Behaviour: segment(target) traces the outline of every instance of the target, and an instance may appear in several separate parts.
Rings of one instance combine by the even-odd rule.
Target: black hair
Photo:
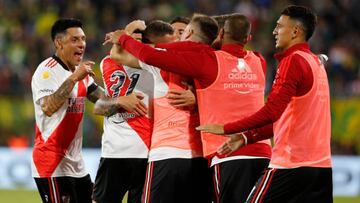
[[[291,19],[299,21],[302,25],[305,33],[305,38],[306,40],[310,39],[314,32],[317,21],[317,17],[316,16],[311,9],[303,6],[290,5],[283,10],[281,14],[284,15],[289,16]]]
[[[159,37],[163,36],[167,34],[171,34],[170,35],[174,33],[174,29],[172,28],[170,24],[160,20],[155,20],[153,21],[152,21],[147,25],[145,30],[143,31],[142,40],[145,43],[151,43],[151,42],[150,38],[155,37]]]
[[[215,19],[209,16],[200,14],[194,14],[190,22],[194,26],[198,26],[199,30],[202,32],[200,33],[199,33],[204,41],[203,42],[207,44],[211,45],[212,43],[216,38],[217,37],[219,28],[218,29],[218,24]]]
[[[251,26],[251,24],[246,16],[240,14],[234,13],[235,14],[231,14],[227,15],[226,19],[224,23],[225,24],[224,29],[225,33],[229,35],[230,35],[231,39],[232,39],[241,43],[245,43],[247,38],[250,34]]]
[[[189,24],[190,20],[189,18],[185,17],[178,16],[174,18],[170,23],[171,24],[179,22],[180,23]]]
[[[51,29],[51,37],[53,41],[54,41],[57,35],[60,34],[65,33],[68,28],[77,27],[83,28],[82,27],[82,23],[80,20],[71,18],[64,18],[56,21],[53,25]]]

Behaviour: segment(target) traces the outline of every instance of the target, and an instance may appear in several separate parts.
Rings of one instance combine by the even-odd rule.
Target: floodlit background
[[[37,66],[40,62],[54,53],[53,45],[50,36],[50,28],[54,21],[61,17],[72,17],[81,19],[87,39],[87,45],[85,58],[96,62],[95,69],[99,83],[101,83],[98,65],[101,60],[109,51],[109,46],[101,46],[105,33],[124,26],[132,20],[141,19],[148,22],[153,19],[159,19],[169,21],[176,16],[190,16],[195,12],[211,15],[216,15],[237,12],[245,15],[251,20],[253,40],[247,47],[261,52],[265,57],[268,63],[267,76],[267,93],[271,86],[277,64],[273,57],[275,51],[272,31],[281,11],[286,5],[293,4],[303,5],[311,7],[318,14],[318,25],[315,33],[309,42],[314,53],[323,53],[329,55],[329,60],[326,65],[331,91],[332,131],[332,149],[334,155],[341,155],[334,158],[334,196],[360,196],[360,190],[360,82],[360,36],[359,32],[360,22],[360,1],[354,0],[296,0],[292,1],[278,0],[121,0],[0,0],[0,157],[0,189],[10,189],[15,191],[0,191],[0,202],[31,202],[31,198],[27,198],[23,201],[18,199],[27,192],[15,192],[19,189],[35,188],[29,169],[29,161],[35,131],[32,98],[30,85],[31,77]],[[89,148],[84,153],[89,170],[95,175],[98,160],[102,128],[102,117],[91,115],[92,105],[88,102],[84,125],[84,147]],[[343,201],[336,198],[336,202],[352,202],[351,198]],[[34,194],[35,202],[39,201],[37,194],[29,193]],[[9,200],[2,201],[6,195],[10,196]],[[353,202],[360,202],[359,198]]]

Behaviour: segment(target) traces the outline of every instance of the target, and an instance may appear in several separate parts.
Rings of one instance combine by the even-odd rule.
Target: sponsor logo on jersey
[[[245,62],[244,59],[238,59],[238,62],[236,67],[232,69],[230,73],[228,73],[228,78],[230,82],[226,83],[224,83],[224,90],[230,90],[228,89],[234,90],[240,94],[244,94],[249,93],[260,88],[260,83],[259,85],[257,81],[258,77]]]
[[[187,125],[186,121],[185,123],[182,121],[169,121],[168,123],[168,127],[171,128],[186,127]]]
[[[38,91],[40,92],[38,93],[52,93],[55,91],[51,89],[42,89]]]
[[[85,98],[83,97],[78,97],[76,98],[69,98],[68,101],[68,105],[67,112],[72,113],[83,113],[85,110],[85,105],[84,107],[85,102]]]
[[[257,80],[257,75],[252,72],[251,68],[247,65],[243,59],[239,59],[236,68],[233,68],[229,74],[228,73],[228,78],[232,80]]]
[[[111,122],[115,124],[119,124],[125,122],[126,120],[126,122],[130,119],[134,118],[137,116],[133,113],[123,112],[121,113],[117,113],[108,118]]]

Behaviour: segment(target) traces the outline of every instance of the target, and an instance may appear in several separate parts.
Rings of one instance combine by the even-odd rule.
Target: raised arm
[[[204,62],[208,60],[202,58],[209,57],[201,52],[188,51],[165,50],[158,50],[152,47],[145,44],[139,42],[133,39],[127,35],[122,35],[119,40],[121,47],[122,47],[137,58],[147,64],[152,65],[166,71],[172,72],[181,75],[193,78],[201,78],[207,72],[203,70],[204,66]]]
[[[125,65],[129,67],[134,68],[141,69],[141,68],[139,64],[139,60],[125,50],[124,50],[117,44],[113,44],[113,45],[110,51],[110,58],[114,60],[117,64],[121,65]]]
[[[106,34],[104,44],[111,43],[115,44],[119,44],[124,49],[140,60],[147,64],[152,65],[161,69],[188,77],[195,78],[212,77],[213,75],[209,76],[203,74],[207,74],[207,69],[205,69],[210,67],[203,64],[206,60],[205,57],[215,57],[215,54],[205,54],[202,52],[190,51],[162,50],[158,50],[150,46],[137,41],[128,35],[126,31],[122,30],[118,30]],[[215,63],[211,68],[217,67]]]
[[[60,108],[69,97],[77,81],[79,81],[85,78],[88,74],[90,75],[94,75],[93,70],[92,72],[91,66],[95,63],[91,61],[87,61],[82,63],[75,70],[62,84],[54,93],[44,97],[40,99],[40,102],[41,108],[45,115],[50,117],[53,114]]]
[[[113,45],[110,52],[110,58],[111,58],[116,61],[119,65],[125,65],[132,68],[139,68],[140,70],[139,60],[132,55],[130,53],[123,49],[117,44],[113,44]],[[135,33],[138,30],[142,31],[145,30],[146,26],[144,21],[139,20],[135,20],[130,23],[125,27],[124,31],[136,39],[140,40],[141,38],[140,39],[141,34]]]

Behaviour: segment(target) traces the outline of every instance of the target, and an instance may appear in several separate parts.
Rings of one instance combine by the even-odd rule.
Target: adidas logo
[[[228,74],[228,78],[230,79],[234,79],[251,80],[255,80],[257,79],[257,75],[252,72],[251,68],[247,65],[243,59],[238,59],[238,63],[236,67],[231,70],[231,73]]]
[[[252,73],[252,72],[251,68],[247,65],[243,59],[238,59],[237,69],[238,69],[240,73],[245,73],[243,72],[251,73]]]

